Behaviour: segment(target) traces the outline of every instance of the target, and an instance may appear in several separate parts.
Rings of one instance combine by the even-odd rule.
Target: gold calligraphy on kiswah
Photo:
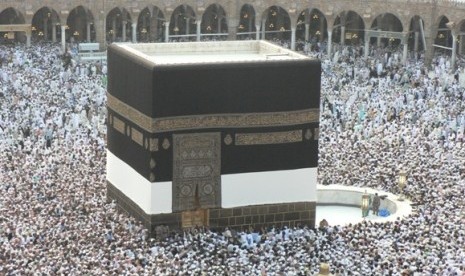
[[[256,113],[226,114],[197,115],[156,118],[152,118],[142,113],[136,109],[130,106],[111,95],[107,92],[107,104],[109,108],[121,116],[135,124],[149,133],[156,133],[192,129],[225,128],[273,127],[278,126],[287,126],[319,122],[319,108],[292,111],[278,112]]]

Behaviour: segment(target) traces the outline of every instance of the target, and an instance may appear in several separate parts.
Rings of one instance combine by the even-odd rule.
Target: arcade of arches
[[[369,44],[386,45],[403,45],[405,55],[408,50],[415,51],[425,50],[425,57],[427,61],[431,59],[434,49],[443,49],[452,51],[454,57],[456,53],[462,54],[465,31],[465,5],[452,1],[417,0],[401,2],[393,0],[380,1],[352,1],[340,0],[318,1],[260,1],[244,2],[240,0],[227,1],[187,0],[180,4],[173,0],[140,1],[116,0],[97,0],[92,2],[80,0],[59,1],[39,0],[16,1],[9,0],[0,2],[0,34],[1,38],[29,41],[40,40],[61,41],[64,48],[66,41],[87,42],[97,42],[103,50],[109,42],[153,42],[182,41],[253,39],[271,39],[289,40],[291,49],[296,49],[296,41],[329,41],[342,44],[365,44],[365,50]],[[31,32],[13,34],[3,30],[1,26],[14,24],[29,24]],[[331,53],[331,43],[327,43],[327,51]]]

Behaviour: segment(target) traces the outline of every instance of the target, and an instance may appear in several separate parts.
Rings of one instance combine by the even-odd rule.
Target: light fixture
[[[174,32],[179,32],[179,30],[178,26],[175,26],[173,29]]]
[[[407,183],[407,173],[403,170],[402,169],[399,173],[398,185],[400,190],[400,197],[398,199],[399,201],[403,201],[404,200],[403,195],[403,190]]]
[[[44,36],[44,33],[41,31],[39,31],[38,34],[38,36]]]
[[[273,10],[272,13],[271,11],[272,16],[276,16],[277,14],[277,12]]]
[[[358,35],[356,33],[352,35],[352,39],[357,39],[358,37]]]
[[[240,26],[237,28],[241,30],[245,28],[243,24],[242,24],[240,25],[238,25]]]
[[[77,31],[76,31],[72,34],[75,36],[79,36],[79,32]]]
[[[244,19],[248,18],[248,14],[246,12],[243,16],[243,18],[246,18]]]
[[[142,34],[146,34],[147,33],[147,29],[145,27],[143,28],[142,28],[141,32]]]
[[[313,19],[318,19],[319,18],[318,14],[314,14],[313,17]]]
[[[211,26],[207,26],[206,30],[209,31],[213,30],[212,29]]]
[[[35,26],[32,26],[31,30],[34,31],[36,31],[37,30]]]
[[[47,14],[48,19],[49,18],[51,17],[51,13],[49,11]]]
[[[274,24],[272,22],[269,26],[270,28],[274,28]]]
[[[282,27],[281,26],[280,31],[285,31],[285,29],[286,28]]]
[[[321,35],[321,32],[319,30],[315,32],[316,37],[317,36]]]
[[[368,216],[369,210],[370,198],[365,189],[365,193],[362,196],[361,208],[362,210],[362,217],[364,218]]]
[[[439,39],[443,39],[445,37],[443,33],[440,33],[438,36]]]

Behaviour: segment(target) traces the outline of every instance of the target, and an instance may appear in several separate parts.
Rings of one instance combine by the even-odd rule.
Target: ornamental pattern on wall
[[[221,207],[221,136],[219,132],[217,133],[173,134],[173,141],[173,211],[182,211],[193,210],[197,208],[214,208]]]
[[[319,108],[292,111],[257,113],[223,114],[197,115],[159,118],[152,118],[144,114],[114,97],[107,92],[107,103],[108,107],[121,116],[132,122],[148,132],[153,133],[192,129],[221,128],[236,128],[259,127],[267,127],[286,126],[310,123],[319,122]]]
[[[239,133],[235,135],[235,144],[240,146],[243,145],[255,145],[278,144],[287,143],[302,142],[302,130],[294,130],[292,131],[275,132],[255,133]]]

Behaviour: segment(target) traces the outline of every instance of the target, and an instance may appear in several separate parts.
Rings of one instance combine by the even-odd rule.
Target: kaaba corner
[[[159,225],[179,228],[200,225],[216,228],[228,226],[233,228],[307,225],[313,228],[315,220],[318,150],[321,65],[319,61],[264,41],[226,41],[218,42],[158,43],[148,44],[113,44],[108,49],[108,82],[107,105],[108,109],[107,196],[109,200],[115,200],[118,207],[139,219],[152,231]]]

